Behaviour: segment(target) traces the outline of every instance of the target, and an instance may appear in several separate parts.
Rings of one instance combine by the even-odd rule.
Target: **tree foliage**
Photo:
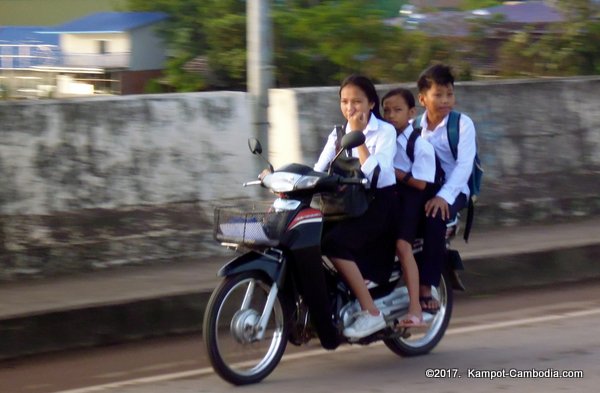
[[[382,81],[397,81],[405,78],[414,79],[419,71],[430,61],[430,57],[440,53],[440,59],[447,58],[447,51],[440,49],[443,45],[438,42],[433,44],[418,34],[410,34],[397,27],[386,25],[381,11],[368,0],[282,0],[272,2],[271,13],[273,23],[275,75],[277,86],[299,86],[336,84],[348,73],[360,72]],[[163,82],[180,91],[221,88],[234,89],[244,89],[246,81],[246,2],[238,0],[128,0],[128,9],[139,11],[161,11],[169,14],[170,18],[162,32],[169,45],[170,57]],[[187,63],[199,57],[207,58],[209,71],[193,75],[184,69]]]
[[[471,77],[473,72],[486,72],[487,63],[493,61],[500,75],[518,76],[596,74],[600,72],[600,18],[589,17],[598,14],[589,0],[557,0],[569,17],[569,22],[541,35],[529,29],[510,36],[501,27],[503,21],[498,18],[470,22],[472,26],[470,37],[455,40],[444,37],[429,37],[417,30],[406,30],[385,21],[392,8],[380,11],[383,1],[355,0],[271,0],[271,12],[273,27],[273,54],[276,85],[280,87],[335,85],[348,74],[356,72],[363,73],[380,83],[414,81],[422,69],[434,62],[449,62],[456,68],[462,79]],[[128,10],[161,11],[171,15],[162,33],[169,46],[169,60],[162,83],[167,85],[169,90],[188,91],[211,89],[246,89],[246,0],[127,0]],[[463,4],[471,9],[499,2],[491,0],[469,0]],[[189,67],[190,61],[206,65],[201,69]],[[490,41],[490,35],[497,38]]]
[[[178,91],[189,91],[220,88],[237,89],[245,87],[246,47],[246,34],[245,1],[239,0],[128,0],[127,9],[135,11],[159,11],[167,13],[170,17],[160,32],[168,44],[170,61],[168,61],[163,82]],[[199,73],[185,71],[186,64],[198,58],[207,59],[209,69]]]
[[[504,76],[566,76],[600,74],[600,20],[594,15],[598,16],[598,6],[588,0],[559,0],[558,4],[566,16],[566,21],[550,28],[542,35],[534,35],[531,30],[514,34],[501,49],[499,68]]]

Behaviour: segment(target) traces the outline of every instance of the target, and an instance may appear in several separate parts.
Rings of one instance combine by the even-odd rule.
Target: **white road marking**
[[[458,328],[448,329],[445,335],[461,334],[480,331],[490,330],[529,324],[533,324],[547,322],[564,319],[589,316],[593,315],[600,314],[600,308],[585,310],[558,314],[554,314],[538,317],[526,318],[503,322],[499,322],[482,325],[473,326]]]
[[[452,335],[461,334],[498,329],[523,325],[534,324],[573,318],[584,317],[600,314],[600,308],[557,314],[553,314],[545,316],[520,319],[502,322],[498,322],[474,326],[462,327],[448,329],[445,335]],[[207,375],[215,373],[211,367],[208,367],[199,369],[181,372],[132,379],[123,381],[68,390],[59,391],[53,393],[92,393],[106,391],[112,389],[121,388],[129,386],[146,384]],[[316,349],[288,355],[284,355],[281,362],[285,361],[301,359],[317,356],[361,349],[364,347],[351,345],[340,347],[334,351],[330,351],[322,349]],[[236,366],[242,366],[255,363],[249,362],[236,364]],[[384,345],[380,341],[369,346]]]

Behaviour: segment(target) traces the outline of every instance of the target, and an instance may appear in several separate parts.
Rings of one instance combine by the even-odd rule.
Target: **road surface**
[[[213,373],[206,360],[199,336],[188,336],[145,341],[126,345],[46,355],[0,363],[0,393],[92,393],[141,393],[262,392],[390,392],[416,391],[439,392],[497,392],[518,390],[522,392],[597,391],[600,384],[600,341],[598,337],[600,322],[600,283],[596,281],[549,288],[498,294],[487,297],[474,298],[463,295],[457,296],[454,317],[445,338],[430,355],[413,358],[399,358],[380,343],[367,346],[345,346],[331,352],[323,351],[315,344],[300,348],[289,345],[283,360],[271,375],[259,384],[242,388],[231,386]]]

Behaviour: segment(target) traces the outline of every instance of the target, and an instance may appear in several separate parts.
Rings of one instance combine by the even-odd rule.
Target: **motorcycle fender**
[[[464,267],[461,256],[457,250],[449,249],[448,250],[448,259],[449,267],[453,270],[464,270]]]
[[[219,271],[217,275],[223,277],[249,271],[262,271],[268,275],[274,282],[278,282],[282,265],[277,259],[252,251],[251,251],[233,259],[224,265]]]

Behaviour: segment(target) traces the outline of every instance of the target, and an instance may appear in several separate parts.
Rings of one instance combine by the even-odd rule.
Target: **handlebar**
[[[348,178],[340,177],[339,179],[339,183],[342,184],[352,184],[367,185],[368,183],[368,179],[364,178]]]
[[[262,185],[262,180],[253,180],[255,181],[251,181],[243,183],[243,187],[245,187],[253,185]]]
[[[342,177],[338,175],[328,175],[330,176],[323,177],[319,179],[318,186],[315,188],[322,190],[335,190],[340,184],[357,185],[361,185],[365,186],[368,184],[368,180],[365,178],[350,178]],[[243,183],[243,187],[251,186],[256,185],[260,185],[265,186],[264,179],[260,179],[258,180],[249,181]],[[318,193],[320,191],[314,190]]]

